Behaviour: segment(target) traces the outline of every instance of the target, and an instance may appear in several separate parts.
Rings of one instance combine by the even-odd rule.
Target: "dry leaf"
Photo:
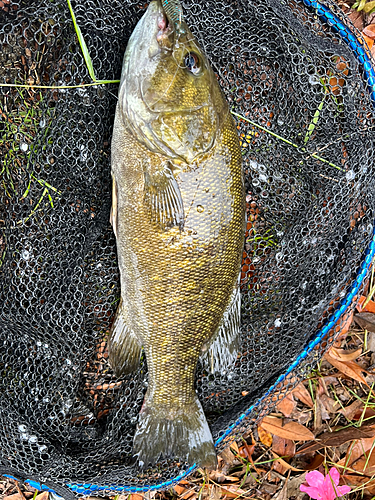
[[[375,480],[369,480],[368,477],[361,475],[348,474],[344,474],[342,477],[346,484],[353,486],[362,486],[369,492],[371,496],[375,494]]]
[[[356,400],[350,405],[345,408],[338,411],[338,413],[340,413],[348,420],[352,420],[358,410],[363,407],[363,402],[359,400]]]
[[[278,436],[274,436],[273,438],[272,451],[279,456],[284,457],[293,457],[295,453],[295,445],[294,441],[287,439],[282,438]],[[273,463],[273,469],[280,473],[280,474],[284,475],[287,470],[281,461],[277,460],[277,461]]]
[[[187,491],[188,490],[184,487],[177,484],[178,485],[174,485],[173,489],[174,489],[177,494],[177,495],[181,496],[183,493]],[[129,500],[141,500],[139,499],[132,499],[133,495],[131,495],[131,499]],[[137,495],[137,496],[143,498],[139,495]]]
[[[259,439],[261,442],[263,444],[268,447],[271,447],[273,441],[272,434],[266,431],[263,427],[259,426],[258,429],[258,433]]]
[[[277,405],[277,410],[281,412],[285,417],[290,417],[290,416],[294,410],[297,404],[293,397],[293,396],[292,392],[289,392]]]
[[[311,408],[313,408],[313,402],[310,394],[307,390],[302,382],[301,382],[292,390],[294,397],[298,399],[307,406]]]
[[[315,452],[326,447],[336,447],[353,440],[358,439],[373,437],[375,436],[375,428],[371,426],[364,426],[360,428],[351,427],[332,432],[326,432],[318,436],[314,442],[306,443],[297,450],[296,455]]]
[[[375,302],[371,300],[368,303],[364,309],[362,309],[362,306],[367,299],[367,297],[363,296],[361,296],[356,307],[356,308],[360,313],[363,312],[368,312],[375,313]]]
[[[325,409],[330,413],[337,413],[341,407],[340,403],[331,398],[325,394],[324,394],[320,396],[320,400]],[[321,418],[325,419],[324,417]],[[329,420],[329,415],[328,418]]]
[[[365,438],[358,440],[354,441],[354,445],[348,448],[345,464],[349,467],[357,460],[363,455],[367,453],[370,450],[374,443],[374,436],[369,438]]]
[[[286,439],[290,439],[296,441],[305,441],[309,440],[314,439],[314,436],[310,430],[299,424],[295,422],[289,422],[283,425],[283,420],[275,417],[266,417],[261,421],[261,426],[266,430],[272,434]]]
[[[241,495],[245,495],[246,493],[245,491],[235,486],[224,486],[226,487],[221,487],[221,491],[222,495],[224,495],[228,498],[236,498]]]
[[[359,472],[361,472],[370,477],[375,474],[375,454],[374,449],[369,456],[364,456],[353,463],[352,464],[351,468]]]
[[[294,467],[289,464],[275,453],[271,450],[274,457],[275,458],[276,458],[278,462],[283,465],[286,470],[290,470],[298,472],[304,472],[304,470],[303,469],[299,469]]]
[[[374,39],[370,37],[369,37],[362,32],[362,35],[369,49],[371,49],[373,47],[374,43]]]
[[[24,500],[24,499],[21,494],[17,493],[7,496],[3,497],[3,500]]]
[[[363,329],[365,329],[371,332],[375,332],[375,314],[370,312],[364,312],[354,315],[354,319],[357,324]]]
[[[349,351],[332,347],[332,348],[328,350],[328,352],[329,356],[343,362],[354,360],[358,358],[362,353],[362,348],[357,349],[355,350]],[[367,314],[369,313],[364,313]]]
[[[371,24],[369,25],[363,29],[362,33],[369,38],[373,40],[375,40],[375,24]]]
[[[49,498],[49,492],[47,491],[45,491],[39,494],[35,497],[35,500],[48,500]]]
[[[367,386],[368,385],[365,379],[362,374],[362,372],[368,373],[366,370],[353,361],[349,361],[343,362],[331,357],[327,352],[324,357],[330,364],[336,368],[345,375]]]
[[[234,441],[230,444],[230,448],[232,452],[236,455],[236,454],[239,455],[239,449],[237,444],[236,441]]]
[[[324,456],[320,454],[316,454],[314,457],[314,458],[311,463],[304,467],[304,470],[309,471],[315,470],[319,468],[322,464],[324,462],[325,458]]]

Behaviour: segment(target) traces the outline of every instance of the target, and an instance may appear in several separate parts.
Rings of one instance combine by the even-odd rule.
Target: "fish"
[[[147,362],[148,385],[136,428],[133,443],[133,455],[142,469],[162,459],[173,458],[213,469],[218,464],[211,432],[194,387],[194,379],[198,360],[209,370],[228,371],[236,360],[240,333],[240,297],[238,281],[244,242],[245,201],[241,151],[236,126],[216,77],[206,56],[180,14],[178,22],[172,22],[159,0],[153,0],[136,26],[128,42],[123,62],[111,147],[112,201],[111,220],[116,239],[121,286],[121,298],[108,339],[109,363],[118,378],[137,369],[143,352]]]

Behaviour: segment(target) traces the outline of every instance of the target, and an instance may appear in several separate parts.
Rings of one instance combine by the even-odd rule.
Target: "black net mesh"
[[[0,274],[0,372],[0,471],[57,487],[69,484],[76,493],[161,487],[190,469],[191,465],[164,461],[141,473],[132,462],[132,444],[137,418],[147,385],[147,369],[145,362],[137,372],[117,380],[107,362],[106,340],[118,302],[120,292],[115,240],[109,221],[110,204],[110,145],[118,85],[112,83],[82,87],[91,81],[65,0],[3,0],[0,4]],[[247,222],[242,271],[242,333],[240,354],[232,373],[210,375],[198,364],[195,385],[219,449],[225,445],[230,428],[239,433],[253,424],[257,416],[269,410],[276,399],[311,368],[342,324],[344,311],[351,308],[371,261],[375,199],[374,176],[374,111],[371,92],[375,83],[364,43],[353,36],[341,12],[328,0],[325,8],[314,2],[255,0],[186,0],[182,2],[187,23],[206,52],[237,121],[243,154],[247,200]],[[126,42],[148,4],[137,0],[76,0],[72,5],[93,62],[97,79],[119,79]],[[56,89],[15,87],[15,83],[61,87]]]

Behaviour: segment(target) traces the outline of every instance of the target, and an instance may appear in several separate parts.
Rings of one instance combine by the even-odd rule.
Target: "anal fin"
[[[141,351],[142,348],[133,331],[128,326],[128,320],[126,310],[123,306],[123,302],[121,298],[111,329],[108,342],[108,350],[109,362],[117,377],[133,372],[139,367]]]
[[[200,361],[204,369],[212,373],[219,372],[224,373],[231,369],[236,361],[240,340],[241,316],[241,295],[239,286],[236,286],[232,294],[230,302],[223,315],[223,317],[217,331],[209,343],[203,346],[202,353]]]
[[[170,228],[174,226],[179,226],[182,231],[185,217],[181,193],[173,172],[173,165],[166,161],[160,170],[151,174],[147,168],[144,173],[144,203],[152,221],[158,225],[163,230]]]

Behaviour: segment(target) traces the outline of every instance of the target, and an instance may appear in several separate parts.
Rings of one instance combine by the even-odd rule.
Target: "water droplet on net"
[[[266,175],[262,174],[259,175],[259,180],[262,182],[268,182],[268,177]]]
[[[316,85],[320,83],[320,81],[318,77],[316,76],[318,75],[310,75],[309,79],[309,83],[312,85]]]
[[[21,433],[25,433],[27,430],[27,429],[26,425],[22,424],[20,424],[19,426],[18,424],[18,429]]]
[[[260,46],[259,48],[259,52],[260,52],[262,56],[268,55],[270,52],[269,48],[266,46]]]
[[[284,125],[284,120],[280,118],[277,119],[277,124],[280,126]]]
[[[276,255],[276,261],[278,262],[283,258],[283,254],[282,252],[278,252]]]
[[[42,453],[47,450],[47,446],[45,445],[42,445],[38,446],[38,450],[41,454]]]
[[[37,443],[38,439],[37,436],[33,435],[30,435],[28,439],[29,443],[33,444]]]
[[[42,118],[39,123],[39,125],[42,129],[43,128],[46,126],[46,120],[43,118]]]
[[[280,319],[278,318],[277,318],[274,323],[275,327],[277,328],[281,327],[281,323],[282,324]]]
[[[87,160],[88,156],[88,150],[86,146],[85,145],[81,145],[80,148],[80,160],[84,162]]]
[[[197,207],[197,211],[200,213],[202,213],[204,211],[204,207],[202,205],[198,205]]]
[[[355,177],[355,172],[353,170],[349,170],[346,174],[346,179],[349,181],[353,180]]]
[[[21,151],[26,152],[28,149],[28,144],[24,142],[22,142],[21,141],[20,146]]]
[[[27,260],[30,258],[30,252],[28,251],[29,250],[23,249],[21,253],[21,255],[22,259]]]

